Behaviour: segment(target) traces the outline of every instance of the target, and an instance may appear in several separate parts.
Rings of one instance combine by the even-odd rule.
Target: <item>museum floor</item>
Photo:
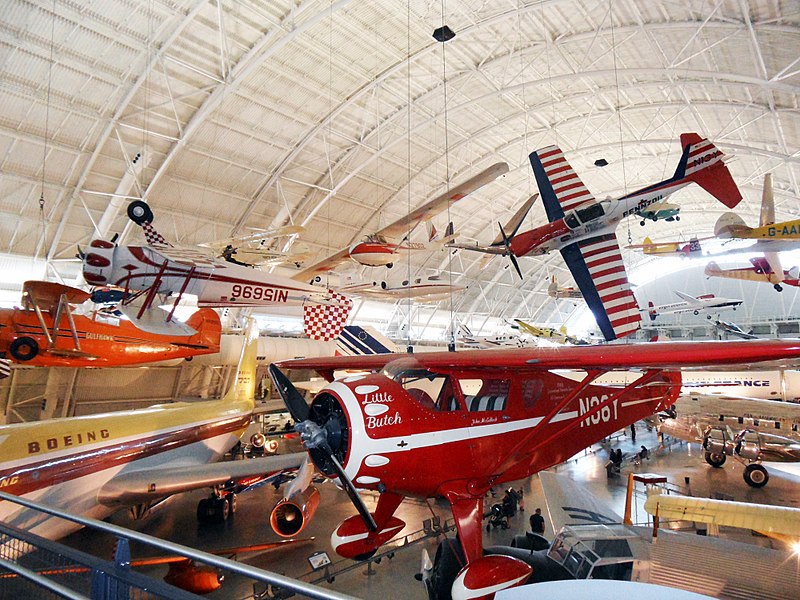
[[[655,432],[649,431],[639,422],[636,443],[627,435],[612,440],[610,446],[596,445],[554,470],[570,476],[622,514],[624,509],[626,473],[630,470],[668,475],[670,483],[690,488],[691,495],[708,497],[715,493],[735,500],[800,507],[800,479],[771,470],[769,484],[763,489],[752,489],[742,480],[742,466],[732,460],[722,469],[713,469],[705,463],[697,445],[679,443],[659,450]],[[327,551],[337,572],[334,583],[320,582],[323,586],[361,598],[400,598],[425,600],[424,585],[412,577],[420,569],[421,553],[424,547],[433,555],[438,540],[430,538],[396,551],[392,558],[384,557],[379,564],[365,565],[339,559],[331,549],[329,535],[340,521],[355,513],[345,493],[329,483],[319,486],[322,499],[314,519],[301,535],[314,540],[275,552],[244,558],[249,564],[308,581],[322,577],[322,573],[312,573],[307,557],[318,551]],[[196,502],[204,495],[200,492],[175,497],[142,522],[132,522],[124,511],[113,518],[115,523],[196,548],[210,550],[270,542],[278,539],[268,525],[268,513],[282,495],[269,484],[239,497],[239,508],[234,518],[223,524],[199,527],[195,517]],[[531,511],[545,505],[538,475],[513,485],[524,489],[524,512],[511,519],[509,530],[494,529],[484,536],[484,546],[509,543],[514,535],[525,532]],[[406,499],[396,514],[408,524],[402,535],[407,536],[422,529],[423,521],[437,515],[443,523],[452,516],[445,501],[427,502]],[[609,447],[619,448],[630,456],[643,444],[652,450],[651,459],[638,466],[627,461],[623,467],[623,477],[607,479],[605,467]],[[64,540],[72,546],[108,557],[112,554],[113,541],[83,530]],[[241,599],[254,597],[253,583],[234,575],[228,575],[221,589],[207,597],[219,599]],[[748,533],[738,533],[737,538],[768,546],[775,543],[767,538],[753,536]],[[147,571],[154,576],[164,576],[164,568]],[[638,510],[638,521],[646,520],[645,512]],[[369,506],[374,506],[372,499],[364,494]],[[503,492],[499,489],[495,501],[500,501]],[[554,533],[548,526],[547,538]]]

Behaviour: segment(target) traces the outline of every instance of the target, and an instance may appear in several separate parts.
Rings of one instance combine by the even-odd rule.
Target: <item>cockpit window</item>
[[[468,410],[472,412],[485,411],[500,411],[506,408],[511,381],[507,379],[483,378],[460,378],[459,383]]]
[[[582,224],[595,219],[604,215],[604,210],[601,203],[594,203],[585,208],[580,208],[575,211]]]
[[[571,229],[575,229],[579,227],[580,223],[577,217],[574,212],[569,212],[564,218],[566,225]]]
[[[402,359],[389,364],[384,370],[383,374],[401,385],[413,399],[428,410],[441,411],[453,411],[461,409],[453,391],[453,385],[449,375],[434,372],[422,367],[413,359]]]

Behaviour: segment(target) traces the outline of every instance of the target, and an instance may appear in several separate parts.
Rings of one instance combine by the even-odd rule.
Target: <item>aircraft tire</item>
[[[727,458],[725,454],[721,453],[714,453],[706,451],[704,456],[707,463],[713,467],[717,468],[721,468],[725,463]]]
[[[459,538],[446,538],[439,545],[435,554],[433,571],[427,584],[429,600],[450,600],[452,585],[462,567],[466,562]]]
[[[751,464],[746,466],[743,475],[745,481],[750,487],[759,488],[763,487],[768,483],[769,475],[765,467],[759,464]]]
[[[9,352],[13,358],[22,362],[30,360],[36,357],[39,352],[39,346],[35,339],[25,336],[13,340],[9,347]]]
[[[694,310],[693,313],[695,315],[699,315],[699,311],[698,310]]]
[[[136,200],[130,204],[127,209],[127,215],[132,221],[138,225],[142,225],[145,223],[152,223],[154,215],[151,208],[144,202],[140,200]]]
[[[224,523],[228,518],[230,514],[230,505],[226,498],[222,497],[223,498],[216,498],[212,500],[214,511],[214,520],[219,523]]]
[[[227,494],[226,494],[225,498],[229,506],[229,514],[234,515],[237,511],[238,506],[238,502],[237,495],[232,492]]]
[[[782,292],[783,289],[781,285],[779,284],[774,284],[774,289],[779,292]]]

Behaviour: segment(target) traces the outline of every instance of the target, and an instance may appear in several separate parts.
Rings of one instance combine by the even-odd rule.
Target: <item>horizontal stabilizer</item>
[[[124,305],[120,304],[119,309],[132,322],[140,329],[153,334],[179,337],[186,336],[192,336],[198,332],[186,323],[176,320],[174,317],[168,321],[169,313],[165,310],[159,307],[151,307],[147,309],[139,316],[141,310],[140,306],[132,305]]]

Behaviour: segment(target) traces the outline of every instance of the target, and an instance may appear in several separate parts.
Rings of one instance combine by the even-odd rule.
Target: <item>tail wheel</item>
[[[705,459],[707,463],[713,467],[718,468],[722,467],[725,464],[727,456],[723,453],[710,452],[706,451],[705,454]]]
[[[746,483],[752,487],[756,488],[760,488],[765,486],[770,478],[766,468],[759,464],[751,464],[746,466],[743,476]]]
[[[9,352],[13,358],[19,361],[27,361],[32,359],[38,355],[39,351],[39,346],[35,339],[26,336],[15,339],[9,346]]]

